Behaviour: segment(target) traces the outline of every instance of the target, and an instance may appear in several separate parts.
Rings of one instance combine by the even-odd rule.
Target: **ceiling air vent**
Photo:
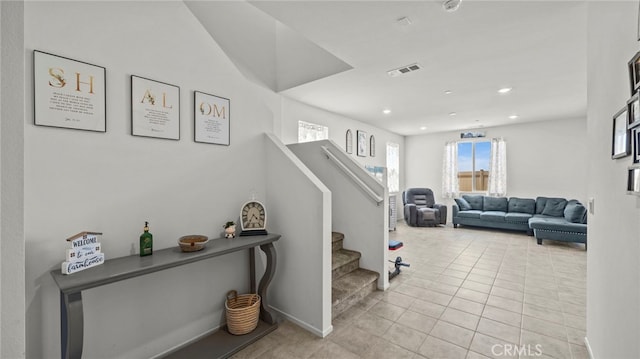
[[[389,71],[387,72],[389,76],[393,77],[419,70],[423,67],[417,63],[416,63],[409,65]]]

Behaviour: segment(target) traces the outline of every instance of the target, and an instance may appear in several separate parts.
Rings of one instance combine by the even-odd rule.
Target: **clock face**
[[[260,202],[254,201],[249,201],[242,207],[241,212],[241,225],[243,230],[264,230],[266,226],[266,211],[264,207]]]

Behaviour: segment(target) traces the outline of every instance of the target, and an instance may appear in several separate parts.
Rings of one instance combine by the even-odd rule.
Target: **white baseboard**
[[[290,321],[319,337],[324,338],[328,335],[333,331],[333,326],[329,326],[326,330],[323,331],[303,321],[284,312],[272,306],[268,306],[275,311],[280,315]]]
[[[587,337],[585,335],[584,340],[584,342],[590,359],[595,359]]]

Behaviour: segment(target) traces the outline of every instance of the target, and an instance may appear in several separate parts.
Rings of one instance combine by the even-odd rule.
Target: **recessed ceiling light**
[[[391,110],[389,109],[384,109],[382,112],[385,114],[390,114],[391,112]]]
[[[455,116],[458,114],[455,112],[451,112],[450,111],[449,116]]]
[[[428,128],[426,126],[422,126],[421,128],[420,126],[420,130],[425,130]]]
[[[510,114],[509,119],[516,119],[520,116],[513,114],[515,115],[511,115]]]
[[[512,91],[512,89],[511,87],[505,87],[500,89],[499,88],[498,93],[503,94],[510,93],[508,92]]]
[[[445,89],[444,94],[448,95],[453,93],[454,92],[450,90],[446,90]]]

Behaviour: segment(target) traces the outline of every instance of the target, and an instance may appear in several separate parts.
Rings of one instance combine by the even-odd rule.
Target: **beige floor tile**
[[[485,293],[479,292],[472,290],[464,288],[460,288],[456,294],[456,296],[465,299],[477,302],[482,304],[486,303],[487,300],[489,295]]]
[[[570,348],[572,356],[572,359],[590,359],[589,355],[585,345],[580,345],[570,344]]]
[[[458,309],[458,310],[473,314],[478,316],[482,314],[484,308],[483,304],[458,297],[454,297],[451,301],[449,305],[450,308]]]
[[[485,335],[504,340],[506,342],[515,343],[519,343],[520,331],[520,327],[511,326],[500,322],[494,321],[490,319],[485,318],[481,318],[478,324],[476,331]]]
[[[564,315],[565,319],[565,324],[567,327],[571,327],[573,328],[582,330],[586,330],[586,321],[585,317],[581,316],[578,316],[565,313]]]
[[[486,276],[481,275],[473,273],[470,273],[465,279],[484,284],[492,285],[495,279],[494,277]]]
[[[479,292],[487,294],[489,294],[492,288],[492,286],[490,285],[472,281],[468,279],[462,283],[461,287],[467,289],[473,290]]]
[[[408,310],[403,313],[401,317],[397,320],[397,324],[403,325],[409,328],[417,330],[426,334],[428,334],[436,323],[437,319],[432,317]]]
[[[523,329],[559,339],[562,340],[567,340],[567,334],[565,326],[561,324],[558,324],[535,318],[523,315],[523,320],[522,327]]]
[[[333,359],[337,358],[346,359],[361,359],[361,357],[357,355],[343,347],[331,341],[325,341],[321,347],[318,350],[311,354],[310,358],[315,359]]]
[[[566,327],[568,341],[573,344],[584,345],[584,340],[586,336],[586,331],[581,330],[569,327]]]
[[[441,305],[446,306],[448,305],[452,298],[452,295],[450,295],[431,290],[426,290],[423,294],[419,299]]]
[[[555,310],[527,303],[524,303],[523,308],[523,314],[527,316],[536,318],[551,322],[558,324],[564,324],[564,317],[562,312]]]
[[[495,286],[499,287],[516,291],[520,291],[523,292],[526,286],[522,283],[518,283],[506,280],[499,278],[497,278],[493,284],[493,286]]]
[[[440,274],[464,280],[467,276],[470,273],[467,271],[461,271],[453,269],[446,269]]]
[[[505,298],[491,295],[487,301],[487,305],[496,307],[514,312],[518,313],[522,313],[523,303]]]
[[[477,326],[480,316],[468,313],[452,308],[447,308],[442,315],[440,319],[448,322],[471,330],[475,330]]]
[[[381,301],[376,304],[370,309],[367,311],[370,313],[392,321],[396,321],[407,309],[384,301]]]
[[[474,331],[465,328],[440,320],[436,324],[432,330],[429,335],[449,342],[465,348],[468,348],[474,335]]]
[[[521,314],[488,305],[486,305],[482,314],[482,317],[486,318],[509,325],[517,327],[521,327],[522,316]]]
[[[386,291],[382,297],[382,301],[401,307],[405,308],[409,308],[416,298],[392,291]]]
[[[516,344],[506,342],[503,340],[485,335],[481,333],[476,332],[470,346],[469,350],[483,355],[490,358],[518,358],[517,354],[514,355],[513,348]]]
[[[521,334],[521,345],[533,347],[539,345],[543,354],[556,358],[562,359],[571,357],[569,346],[569,343],[565,340],[561,340],[525,330],[523,330]]]
[[[392,325],[384,336],[385,340],[408,350],[415,353],[427,337],[427,333],[419,331],[403,325],[396,323]]]
[[[453,295],[458,291],[459,287],[454,285],[451,285],[440,282],[434,282],[429,288],[429,289],[442,293],[449,295]]]
[[[467,356],[467,351],[466,349],[453,344],[434,337],[429,336],[422,345],[419,349],[419,354],[431,359],[463,359]]]
[[[373,335],[382,336],[389,328],[393,323],[392,321],[367,312],[359,317],[354,321],[352,325],[357,327]]]
[[[489,359],[489,357],[483,355],[472,351],[469,351],[467,354],[467,355],[466,359]]]
[[[522,292],[509,289],[503,288],[496,286],[495,285],[492,289],[490,294],[493,295],[521,302],[523,301],[524,294]]]
[[[440,317],[446,308],[446,306],[441,305],[427,301],[419,299],[417,299],[410,305],[409,310],[430,316],[436,319]]]

